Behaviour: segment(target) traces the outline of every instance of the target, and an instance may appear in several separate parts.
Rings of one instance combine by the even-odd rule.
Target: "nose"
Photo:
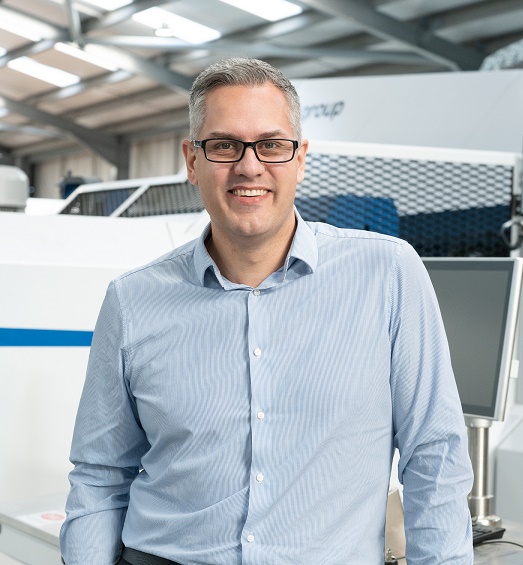
[[[265,164],[259,161],[254,151],[254,147],[246,147],[246,149],[243,158],[239,161],[235,163],[235,170],[236,174],[241,175],[248,177],[253,177],[262,174],[265,170]]]

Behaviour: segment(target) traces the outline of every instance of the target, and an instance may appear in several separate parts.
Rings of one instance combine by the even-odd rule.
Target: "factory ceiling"
[[[236,6],[234,0],[179,0],[162,3],[155,0],[0,0],[0,162],[37,162],[87,146],[116,166],[132,140],[187,128],[187,94],[195,75],[211,62],[229,56],[250,56],[268,60],[292,79],[406,73],[465,71],[523,67],[523,1],[511,0],[292,0],[289,12],[278,16],[272,0],[246,1],[247,6],[269,7],[269,14],[256,15]],[[53,77],[52,70],[64,71]]]

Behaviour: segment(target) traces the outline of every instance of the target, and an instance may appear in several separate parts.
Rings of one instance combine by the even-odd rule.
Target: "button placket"
[[[266,402],[265,395],[267,391],[263,385],[267,369],[266,365],[270,357],[265,359],[267,353],[266,346],[270,341],[264,318],[264,312],[266,305],[264,298],[264,292],[255,288],[249,292],[247,305],[248,309],[248,339],[251,388],[251,471],[250,479],[249,508],[246,522],[244,526],[244,539],[249,545],[255,543],[256,520],[252,521],[252,516],[257,516],[260,506],[266,504],[265,499],[268,491],[264,486],[267,480],[261,470],[265,466],[259,461],[260,447],[263,451],[263,437],[258,436],[263,433],[263,429],[259,426],[265,418],[265,414],[262,408]]]

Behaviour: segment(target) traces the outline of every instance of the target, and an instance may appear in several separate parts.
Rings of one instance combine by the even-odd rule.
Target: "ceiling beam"
[[[116,66],[131,73],[141,75],[169,88],[176,90],[180,90],[185,93],[189,91],[192,85],[193,79],[176,71],[172,71],[164,66],[153,61],[128,52],[118,47],[107,47],[107,42],[102,38],[93,38],[85,37],[85,43],[94,43],[103,46],[107,51],[107,55]]]
[[[72,142],[64,144],[62,139],[57,141],[47,141],[44,143],[40,142],[26,145],[10,150],[14,158],[21,158],[28,157],[32,163],[40,163],[59,157],[80,152],[85,151],[85,147],[76,143]]]
[[[514,12],[514,18],[521,17],[523,6],[521,0],[505,0],[501,1],[472,3],[471,4],[443,11],[436,14],[431,17],[431,21],[430,28],[432,32],[474,22],[479,22],[493,18],[510,15]]]
[[[119,141],[118,138],[101,131],[88,129],[62,117],[47,113],[25,103],[21,102],[2,96],[3,103],[10,111],[27,117],[32,120],[49,125],[73,136],[93,151],[118,167],[121,159],[118,148]]]
[[[300,31],[314,25],[328,20],[328,15],[312,10],[306,10],[300,14],[278,21],[265,23],[228,34],[217,40],[212,43],[212,49],[218,49],[222,42],[233,41],[243,44],[254,45],[260,47],[256,54],[260,58],[263,52],[262,48],[268,40],[281,38],[289,34]],[[197,60],[202,58],[202,53],[199,49],[198,51],[188,51],[182,54],[180,52],[166,53],[166,57],[172,62],[181,63],[185,63]]]
[[[229,38],[259,45],[260,49],[253,49],[252,54],[262,56],[264,44],[256,44],[257,41],[295,32],[306,27],[325,20],[326,16],[314,11],[307,11],[296,16],[277,22],[263,24],[241,32],[237,32],[208,44],[208,48],[212,50],[220,49],[223,42],[227,43]],[[182,75],[157,64],[152,60],[139,58],[123,50],[119,52],[135,59],[125,61],[125,66],[120,65],[130,72],[135,72],[145,62],[150,65],[150,78],[157,80],[153,74],[155,64],[160,75],[166,75],[165,71],[169,73],[160,83],[170,88],[178,88],[187,93],[192,85],[193,78]],[[85,34],[129,19],[136,12],[158,5],[158,0],[136,0],[131,4],[109,13],[105,18],[89,20],[83,23],[83,29]],[[111,38],[91,37],[85,36],[86,43],[94,43],[111,48],[117,48],[115,43],[111,43]],[[187,58],[199,58],[199,54],[194,55],[194,50],[201,47],[185,43]],[[179,57],[180,50],[173,54],[166,53],[169,60]],[[238,48],[243,52],[246,43],[241,43]],[[231,50],[231,45],[223,46],[223,50]],[[156,48],[162,47],[160,42],[156,42]],[[163,38],[151,38],[153,42]],[[175,39],[181,47],[184,43]]]
[[[56,89],[48,92],[27,98],[23,101],[28,104],[38,104],[48,102],[53,102],[81,94],[99,86],[103,86],[109,84],[114,84],[129,79],[135,75],[126,71],[119,70],[84,80],[70,86]]]
[[[35,55],[52,48],[57,41],[71,41],[70,31],[65,28],[56,25],[46,20],[38,19],[24,11],[14,7],[5,5],[0,1],[0,9],[6,10],[33,22],[47,26],[50,32],[50,36],[38,42],[30,42],[23,46],[9,51],[0,58],[0,67],[6,66],[9,61],[19,57]]]
[[[328,20],[328,15],[312,10],[307,10],[297,15],[279,21],[264,23],[251,28],[232,33],[216,41],[229,40],[255,42],[282,37]]]
[[[139,127],[137,132],[128,121],[108,125],[107,132],[126,143],[163,134],[174,134],[188,131],[189,126],[187,113],[185,109],[179,109],[147,116],[137,119],[134,125]],[[15,156],[29,156],[32,162],[38,163],[67,154],[76,153],[84,149],[76,143],[69,143],[67,137],[43,142],[37,142],[14,149],[7,150]],[[158,117],[161,117],[161,126],[158,122]]]
[[[157,0],[135,0],[134,2],[118,9],[114,10],[99,18],[90,18],[84,21],[82,26],[85,34],[87,33],[112,26],[129,20],[135,13],[142,11],[151,7],[155,7],[162,3]],[[174,2],[171,0],[170,4]]]
[[[160,134],[173,134],[182,130],[189,132],[189,120],[186,108],[167,111],[163,111],[155,114],[138,118],[134,124],[130,124],[129,121],[124,121],[107,125],[107,131],[114,135],[118,135],[130,141]]]
[[[69,31],[71,39],[74,42],[81,47],[83,45],[82,34],[82,29],[80,16],[78,12],[73,3],[73,0],[65,0],[65,6],[67,14],[69,25]]]
[[[312,58],[355,58],[367,60],[371,62],[379,62],[419,64],[427,60],[419,55],[403,51],[389,51],[354,49],[327,47],[304,47],[294,48],[286,46],[279,46],[266,43],[260,43],[246,44],[235,41],[221,40],[223,41],[201,44],[188,44],[176,38],[149,37],[143,36],[110,36],[110,37],[86,39],[86,42],[100,45],[120,47],[134,47],[156,49],[160,48],[175,52],[187,52],[196,49],[211,50],[215,52],[223,50],[229,52],[241,52],[243,56],[261,56],[282,57],[303,59]]]
[[[326,16],[313,11],[308,11],[299,15],[277,22],[257,26],[246,31],[231,34],[230,38],[235,38],[239,41],[246,40],[250,42],[294,32],[313,24],[325,20]],[[29,98],[25,101],[31,104],[62,99],[82,93],[93,87],[118,82],[130,78],[135,75],[136,65],[126,65],[134,71],[121,70],[90,79],[86,79],[74,85]],[[90,31],[102,28],[107,25],[113,25],[129,18],[132,14],[158,4],[158,0],[136,0],[134,3],[109,13],[101,19],[92,18],[81,23],[84,34]],[[9,52],[0,58],[0,67],[5,66],[10,60],[23,56],[29,56],[37,54],[52,48],[56,41],[67,41],[71,39],[69,30],[56,27],[56,37],[51,40],[45,40],[27,45]],[[175,73],[168,76],[166,85],[172,88],[173,84],[177,84],[176,77],[180,77],[182,91],[188,91],[191,85],[191,80],[184,76]],[[218,46],[220,41],[213,43],[212,48]],[[155,61],[146,60],[150,66]],[[171,57],[179,57],[179,51]],[[191,55],[191,49],[186,54]],[[108,56],[113,55],[109,51]]]
[[[68,41],[69,37],[66,33],[53,39],[47,39],[34,43],[30,43],[21,47],[8,51],[6,54],[0,57],[0,68],[6,66],[8,62],[19,57],[36,55],[52,48],[56,42],[61,40]]]
[[[471,48],[450,42],[416,25],[398,20],[376,10],[366,0],[302,0],[302,3],[310,7],[335,17],[348,19],[356,22],[369,33],[383,39],[398,41],[408,46],[427,58],[435,60],[453,70],[478,70],[483,60],[483,54]]]
[[[40,137],[59,138],[67,137],[64,133],[58,131],[41,128],[34,127],[32,126],[3,123],[0,122],[0,131],[3,131],[19,133],[25,135]]]
[[[192,85],[192,78],[170,70],[162,65],[117,48],[112,49],[108,50],[107,56],[114,60],[123,69],[134,74],[140,74],[147,77],[156,82],[173,89],[188,92]],[[0,65],[6,65],[8,61],[20,56],[34,54],[51,48],[56,41],[70,41],[72,33],[79,34],[78,28],[71,33],[68,29],[52,26],[55,32],[52,40],[46,40],[32,44],[22,51],[18,50],[9,52],[0,58]],[[137,11],[150,3],[149,0],[136,0],[131,6],[120,9],[131,8]],[[9,10],[23,15],[33,20],[38,21],[20,10],[9,8]],[[87,42],[87,37],[82,37],[82,43]],[[108,16],[112,16],[115,12],[111,12]],[[80,25],[78,21],[74,26]]]
[[[86,106],[71,110],[66,113],[67,117],[72,120],[76,120],[84,116],[92,116],[98,113],[106,113],[115,110],[119,110],[123,107],[133,104],[154,104],[155,97],[156,98],[168,95],[174,98],[172,92],[164,87],[160,86],[142,90],[125,95],[115,97]],[[135,123],[134,119],[131,123]]]

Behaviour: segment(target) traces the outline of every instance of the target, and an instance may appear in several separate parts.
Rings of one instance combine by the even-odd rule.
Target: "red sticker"
[[[65,519],[65,515],[60,513],[43,513],[42,515],[41,513],[41,518],[45,520],[56,521],[60,521]]]

